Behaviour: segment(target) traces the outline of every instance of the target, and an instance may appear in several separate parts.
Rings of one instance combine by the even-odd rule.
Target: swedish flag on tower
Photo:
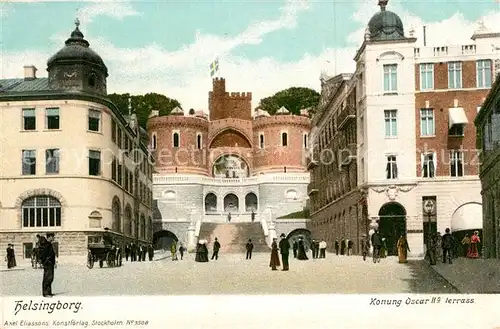
[[[210,69],[211,77],[213,77],[219,70],[219,60],[217,57],[210,65]]]

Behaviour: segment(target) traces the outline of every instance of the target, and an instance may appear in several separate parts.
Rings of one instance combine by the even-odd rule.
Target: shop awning
[[[475,230],[483,228],[482,205],[478,203],[468,203],[461,206],[456,210],[452,216],[451,221],[451,228],[452,232],[468,230]]]
[[[453,108],[449,108],[449,128],[450,128],[455,125],[463,124],[467,124],[468,122],[464,109],[460,107],[457,107]]]

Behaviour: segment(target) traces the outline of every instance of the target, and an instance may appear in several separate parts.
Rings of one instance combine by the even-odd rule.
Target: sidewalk
[[[453,260],[453,264],[444,264],[440,262],[431,268],[462,293],[500,293],[500,260],[496,259],[475,259],[459,258]]]

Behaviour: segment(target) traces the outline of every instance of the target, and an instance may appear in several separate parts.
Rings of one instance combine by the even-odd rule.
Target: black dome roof
[[[65,47],[60,50],[49,59],[47,63],[48,68],[56,64],[60,63],[83,62],[92,64],[98,67],[107,75],[107,68],[102,59],[96,52],[89,47],[89,42],[84,39],[84,35],[79,29],[79,22],[77,19],[75,30],[71,33],[70,38],[66,40]]]
[[[398,40],[405,39],[404,32],[404,27],[402,22],[399,16],[391,11],[387,11],[385,8],[387,4],[388,0],[379,0],[379,6],[381,7],[381,11],[375,14],[370,20],[368,24],[368,28],[370,33],[370,39],[375,41],[380,40]]]

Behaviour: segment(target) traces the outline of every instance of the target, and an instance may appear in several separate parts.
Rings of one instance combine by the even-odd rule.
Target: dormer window
[[[198,149],[202,149],[202,137],[201,133],[198,133],[196,137],[197,150]]]
[[[96,83],[96,74],[93,72],[92,72],[89,77],[88,80],[88,85],[91,87],[95,87]]]
[[[259,135],[259,148],[262,149],[265,147],[265,143],[264,134],[262,133],[260,134]]]

